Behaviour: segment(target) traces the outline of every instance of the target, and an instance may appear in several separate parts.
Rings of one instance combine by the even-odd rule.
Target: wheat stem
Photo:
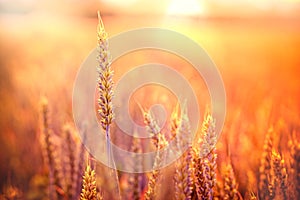
[[[50,198],[64,199],[65,198],[65,194],[63,190],[62,183],[61,174],[61,170],[59,169],[58,156],[56,150],[55,151],[56,148],[52,140],[53,135],[53,131],[50,129],[49,122],[49,113],[48,102],[46,98],[45,97],[42,101],[42,123],[41,127],[44,141],[43,142],[45,150],[45,159],[47,162],[49,167],[50,185]],[[52,189],[56,190],[55,191],[55,195],[53,194]]]
[[[98,74],[98,90],[99,94],[98,103],[98,113],[100,117],[100,120],[102,128],[105,132],[106,136],[107,154],[108,164],[113,169],[110,169],[110,175],[116,180],[115,187],[116,193],[119,199],[121,199],[119,184],[119,180],[118,175],[116,170],[113,170],[116,168],[113,156],[112,154],[110,134],[110,126],[114,118],[113,106],[112,101],[113,95],[113,86],[114,84],[112,79],[113,73],[111,66],[111,59],[109,49],[107,34],[104,27],[100,14],[99,10],[98,12],[97,41],[98,47],[98,54],[97,58],[98,64],[97,68]]]
[[[75,147],[75,143],[72,137],[73,137],[73,131],[70,125],[68,124],[63,127],[64,138],[66,145],[66,150],[65,159],[66,163],[65,167],[66,179],[66,194],[70,200],[73,196],[75,191],[75,181],[74,183],[76,171],[75,167],[75,151],[76,151]]]
[[[140,183],[141,179],[142,178],[140,173],[135,173],[131,174],[128,181],[129,185],[129,195],[130,199],[134,200],[138,200],[140,199],[141,187]],[[142,161],[140,157],[136,155],[142,153],[142,149],[140,140],[137,138],[133,138],[131,150],[131,152],[133,152],[136,154],[133,154],[133,161],[134,159],[133,167],[135,170],[135,172],[140,171],[140,170],[142,167]],[[136,132],[134,132],[133,136],[136,136]]]

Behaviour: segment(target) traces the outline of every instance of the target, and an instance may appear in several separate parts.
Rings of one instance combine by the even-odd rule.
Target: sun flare
[[[171,15],[198,15],[202,13],[203,13],[203,6],[199,0],[188,0],[184,1],[180,0],[172,0],[169,7],[168,8],[167,13]]]

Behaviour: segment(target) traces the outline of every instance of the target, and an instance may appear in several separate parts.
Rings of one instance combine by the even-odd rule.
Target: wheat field
[[[71,16],[63,18],[37,14],[12,17],[2,13],[0,25],[5,28],[0,34],[0,63],[1,67],[0,92],[1,96],[0,145],[0,199],[182,199],[300,199],[300,130],[299,99],[300,31],[299,20],[291,19],[181,19],[164,21],[146,16],[142,20],[130,16],[122,17],[107,15],[102,16],[105,29],[99,25],[96,13],[92,16],[82,18]],[[223,78],[227,97],[227,111],[226,120],[219,139],[215,132],[215,119],[208,109],[202,114],[195,141],[186,140],[185,134],[190,134],[190,118],[184,107],[178,108],[176,99],[166,89],[155,86],[142,88],[134,94],[135,101],[130,101],[130,112],[136,122],[147,127],[151,140],[149,144],[142,140],[134,139],[120,132],[113,122],[114,118],[109,97],[113,92],[113,84],[117,82],[123,74],[134,66],[154,60],[172,66],[186,77],[194,88],[201,103],[200,107],[203,111],[209,103],[209,95],[202,79],[192,70],[187,62],[175,56],[150,50],[132,53],[129,57],[120,58],[110,66],[102,62],[105,58],[99,58],[99,68],[94,70],[99,76],[99,93],[107,100],[95,102],[102,127],[113,143],[133,152],[163,149],[177,134],[179,139],[176,143],[188,147],[180,158],[167,167],[146,173],[127,173],[111,169],[99,162],[88,153],[79,138],[73,122],[72,109],[72,87],[78,68],[90,51],[97,45],[104,51],[108,50],[102,42],[105,38],[104,30],[110,35],[141,26],[156,26],[163,26],[187,35],[203,46],[217,65]],[[158,130],[156,118],[148,109],[155,102],[163,103],[167,107],[168,121],[162,131]],[[160,166],[164,155],[156,154],[154,165]],[[142,109],[135,102],[143,102]],[[143,161],[139,161],[136,165],[143,165]]]

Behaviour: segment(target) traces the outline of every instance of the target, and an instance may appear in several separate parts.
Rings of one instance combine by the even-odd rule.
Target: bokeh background
[[[54,129],[59,133],[61,124],[72,120],[72,90],[77,71],[84,60],[96,45],[97,10],[100,10],[107,32],[112,35],[135,28],[146,27],[159,27],[171,29],[186,35],[201,45],[215,62],[223,78],[227,95],[227,117],[221,139],[228,144],[220,143],[218,149],[226,155],[229,147],[234,166],[238,166],[237,175],[242,177],[243,168],[257,164],[265,133],[272,124],[282,130],[299,130],[300,58],[300,1],[296,0],[255,0],[249,1],[227,0],[187,0],[183,1],[177,0],[127,0],[122,1],[114,0],[60,0],[44,1],[26,0],[0,0],[0,166],[0,192],[8,185],[14,185],[26,195],[37,182],[36,175],[44,172],[41,150],[39,143],[39,122],[40,96],[47,96],[51,106],[51,116]],[[144,55],[136,54],[133,59],[125,58],[115,64],[116,80],[131,66],[153,60],[172,65],[193,82],[194,75],[188,68],[178,65],[178,61],[153,53],[146,53]],[[241,179],[240,186],[246,185],[246,180]],[[202,89],[195,87],[200,95]],[[277,140],[285,139],[281,135]]]

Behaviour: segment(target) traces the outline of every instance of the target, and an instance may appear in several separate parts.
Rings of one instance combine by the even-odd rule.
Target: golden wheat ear
[[[112,77],[113,77],[113,71],[111,67],[111,58],[109,48],[108,39],[108,35],[105,30],[101,16],[98,10],[98,15],[97,38],[97,48],[98,52],[97,57],[98,67],[97,65],[98,78],[97,82],[99,95],[98,102],[98,113],[100,117],[100,120],[102,128],[105,132],[106,136],[106,140],[107,154],[108,164],[111,168],[109,173],[111,177],[115,180],[115,190],[114,194],[118,195],[118,199],[121,199],[121,196],[119,184],[119,178],[116,170],[116,167],[111,148],[110,129],[111,124],[114,118],[114,113],[112,101],[114,94],[113,87],[114,85]]]
[[[230,162],[225,166],[224,183],[224,199],[229,200],[237,200],[242,199],[241,196],[238,191],[238,186],[234,172],[233,168]]]
[[[247,200],[257,200],[257,198],[254,192],[247,192],[244,199]]]
[[[192,146],[190,124],[188,116],[186,103],[185,105],[184,103],[181,112],[181,116],[179,119],[178,108],[177,106],[173,113],[173,119],[170,120],[174,122],[173,126],[176,122],[178,127],[177,130],[177,147],[179,152],[183,148],[186,150],[180,159],[176,161],[174,179],[175,195],[175,199],[186,199],[188,200],[192,198],[192,194],[194,186],[194,150]]]
[[[199,199],[211,199],[214,197],[214,193],[216,185],[216,168],[217,166],[216,161],[217,157],[215,145],[216,145],[217,138],[215,130],[215,120],[209,112],[207,112],[203,121],[201,131],[202,134],[198,141],[196,149],[197,154],[198,154],[195,158],[195,178],[196,176],[195,182],[197,195]]]
[[[160,171],[158,168],[162,165],[164,158],[165,154],[162,154],[160,150],[164,148],[168,143],[164,135],[165,134],[162,134],[158,125],[151,113],[148,110],[148,112],[141,108],[144,118],[144,122],[155,146],[157,152],[154,161],[153,169],[151,173],[150,174],[148,182],[146,191],[144,195],[145,200],[155,199],[155,198],[157,194],[156,189],[158,188],[157,185],[158,180],[160,176]]]
[[[99,97],[98,100],[98,113],[100,117],[100,120],[102,128],[105,131],[106,135],[107,154],[109,165],[114,163],[111,163],[113,159],[111,154],[110,137],[110,126],[114,117],[113,107],[112,100],[114,94],[113,91],[113,86],[114,84],[112,79],[113,73],[111,66],[111,61],[108,43],[107,34],[105,30],[101,16],[98,10],[98,15],[97,38],[97,50],[98,48],[97,60],[98,64],[97,68],[98,74],[98,79],[97,81]]]
[[[101,192],[98,193],[97,191],[96,180],[96,174],[95,170],[91,168],[90,164],[89,163],[86,167],[83,177],[82,186],[82,190],[80,195],[80,199],[83,200],[103,200],[103,196]]]
[[[173,139],[177,137],[178,139],[178,134],[181,121],[179,110],[179,103],[177,103],[175,108],[172,112],[170,120],[170,125],[171,135],[171,139]]]
[[[184,159],[181,157],[176,161],[175,166],[175,172],[173,180],[174,186],[174,190],[175,200],[184,199],[185,199],[184,189],[186,184],[186,180],[185,177],[186,173],[183,173],[186,163],[185,164],[186,159]],[[173,111],[171,115],[170,122],[171,138],[176,140],[175,141],[175,146],[174,153],[178,153],[180,150],[180,132],[180,128],[181,120],[179,114],[179,105],[177,102],[177,104]]]
[[[99,105],[98,113],[100,116],[101,124],[104,131],[107,131],[112,122],[114,118],[114,113],[113,108],[112,99],[114,95],[113,88],[114,83],[112,78],[113,76],[113,72],[111,68],[111,59],[109,49],[107,34],[105,30],[101,16],[98,10],[98,18],[97,37],[98,51],[97,58],[98,64],[97,68],[98,74],[98,92],[99,90],[98,107]]]
[[[275,196],[276,198],[279,197],[282,199],[287,199],[288,196],[287,191],[288,186],[287,185],[287,179],[288,177],[284,159],[282,157],[279,153],[274,150],[273,149],[271,158],[272,160],[271,164],[272,168],[272,172],[271,175],[272,181],[274,185],[275,192]]]

